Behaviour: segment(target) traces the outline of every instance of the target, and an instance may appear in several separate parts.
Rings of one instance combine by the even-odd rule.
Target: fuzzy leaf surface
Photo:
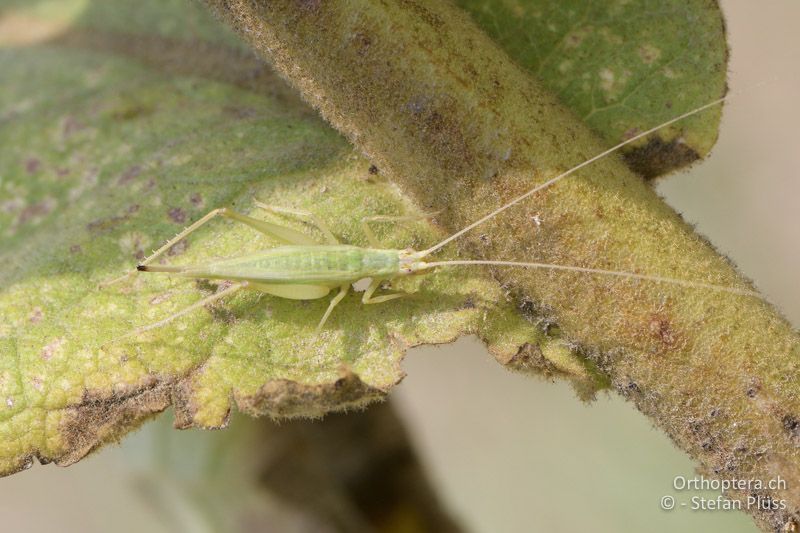
[[[161,243],[215,207],[225,206],[316,234],[302,223],[258,212],[252,201],[312,210],[346,243],[367,245],[358,223],[366,215],[420,214],[421,210],[378,174],[277,77],[201,7],[181,1],[68,1],[60,2],[3,2],[0,6],[0,67],[7,83],[0,84],[0,292],[0,472],[9,473],[29,465],[34,457],[68,465],[104,443],[118,438],[154,414],[174,404],[178,427],[224,427],[233,407],[255,416],[314,416],[378,400],[403,377],[400,362],[408,346],[447,342],[463,334],[479,334],[499,361],[510,367],[560,373],[592,381],[592,373],[556,338],[547,337],[506,298],[499,284],[476,270],[447,271],[397,282],[394,287],[412,296],[392,303],[363,307],[357,292],[344,299],[321,334],[313,331],[329,300],[297,302],[247,292],[185,317],[168,326],[124,341],[114,339],[176,312],[219,289],[217,284],[143,275],[101,291],[96,286],[130,268]],[[217,220],[172,249],[168,262],[186,264],[253,251],[276,244],[245,227]],[[390,247],[424,247],[444,237],[433,224],[419,222],[378,228],[379,237]],[[603,112],[597,130],[630,120],[621,104]],[[584,112],[591,92],[575,90],[566,99],[578,113]],[[713,143],[716,120],[703,125]],[[496,38],[505,47],[520,35]],[[643,108],[649,124],[661,117]]]

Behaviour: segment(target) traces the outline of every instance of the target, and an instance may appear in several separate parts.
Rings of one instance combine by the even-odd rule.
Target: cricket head
[[[432,265],[420,259],[426,254],[409,248],[399,251],[399,265],[398,269],[401,275],[410,275],[432,268]]]

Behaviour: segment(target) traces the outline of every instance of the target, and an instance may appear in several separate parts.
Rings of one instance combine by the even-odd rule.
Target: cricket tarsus
[[[759,296],[754,291],[702,282],[627,272],[544,263],[491,260],[463,260],[428,262],[422,260],[476,227],[542,190],[553,185],[581,169],[662,128],[724,102],[728,97],[722,97],[636,135],[606,150],[533,188],[427,249],[418,251],[412,249],[398,250],[381,248],[370,228],[368,222],[396,220],[410,220],[417,217],[368,217],[361,221],[372,248],[364,248],[340,244],[330,230],[310,213],[256,202],[257,207],[282,215],[294,216],[317,227],[323,235],[325,243],[321,244],[307,235],[291,228],[242,215],[225,208],[215,209],[179,233],[137,266],[136,271],[168,273],[189,277],[234,280],[237,284],[208,297],[161,321],[136,330],[125,337],[159,327],[191,311],[243,288],[249,288],[283,298],[306,300],[322,298],[334,289],[338,289],[317,327],[317,332],[321,329],[336,306],[348,293],[352,283],[364,278],[373,278],[362,299],[363,304],[379,303],[399,298],[402,294],[395,293],[372,296],[383,281],[435,268],[477,265],[545,269],[647,281],[748,296]],[[245,256],[192,266],[151,265],[153,261],[181,240],[216,216],[222,216],[247,225],[281,242],[281,246]],[[128,277],[129,273],[106,284]]]

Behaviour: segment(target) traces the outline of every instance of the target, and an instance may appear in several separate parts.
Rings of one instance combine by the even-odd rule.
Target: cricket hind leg
[[[141,327],[135,329],[129,333],[115,339],[111,342],[116,342],[120,340],[135,336],[148,331],[162,327],[175,320],[199,308],[214,302],[230,295],[248,286],[248,282],[240,282],[232,285],[222,290],[200,300],[166,318],[154,323]]]
[[[256,206],[264,210],[275,213],[286,215],[293,216],[316,227],[322,232],[327,244],[340,244],[340,242],[331,231],[329,227],[311,212],[302,210],[277,206],[257,201],[254,202]]]
[[[185,229],[167,242],[150,256],[141,262],[140,265],[147,265],[156,259],[172,247],[215,217],[220,216],[240,222],[252,228],[285,244],[306,245],[318,244],[312,238],[302,233],[287,227],[260,220],[244,215],[223,207],[215,209]]]
[[[211,211],[176,235],[140,263],[135,270],[131,270],[116,278],[99,284],[101,289],[128,278],[138,270],[142,270],[146,266],[158,258],[179,242],[214,218],[220,216],[240,222],[249,226],[263,234],[272,237],[285,244],[306,245],[318,244],[314,239],[296,230],[243,215],[226,208],[218,208]]]
[[[401,216],[383,215],[377,215],[365,217],[361,219],[361,228],[371,246],[375,248],[383,248],[383,246],[377,238],[372,229],[369,223],[380,222],[409,222],[432,218],[442,211],[427,213],[423,213],[419,215],[405,215]]]

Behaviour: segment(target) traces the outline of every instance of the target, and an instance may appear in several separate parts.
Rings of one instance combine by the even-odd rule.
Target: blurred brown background
[[[591,405],[581,405],[567,384],[534,380],[505,372],[474,339],[464,339],[451,346],[415,349],[406,359],[407,378],[393,395],[434,482],[454,514],[471,530],[515,532],[532,531],[756,531],[749,517],[739,512],[674,510],[669,513],[658,508],[662,496],[671,494],[684,501],[698,493],[676,493],[672,488],[674,476],[694,477],[694,464],[640,414],[616,396],[603,395]],[[669,177],[657,185],[660,193],[722,251],[730,256],[795,325],[800,324],[800,284],[796,280],[800,265],[800,207],[798,128],[800,124],[800,38],[796,27],[800,17],[798,0],[723,0],[732,50],[730,83],[733,95],[725,110],[720,140],[711,157],[690,171]],[[178,522],[191,531],[208,531],[209,526],[186,511],[185,521],[166,522],[143,492],[140,481],[156,469],[159,444],[170,421],[168,414],[124,441],[121,447],[107,449],[68,469],[35,465],[31,470],[0,481],[0,520],[6,531],[171,531]],[[187,431],[179,437],[183,446],[195,447],[220,434]],[[178,495],[173,506],[182,514]]]

